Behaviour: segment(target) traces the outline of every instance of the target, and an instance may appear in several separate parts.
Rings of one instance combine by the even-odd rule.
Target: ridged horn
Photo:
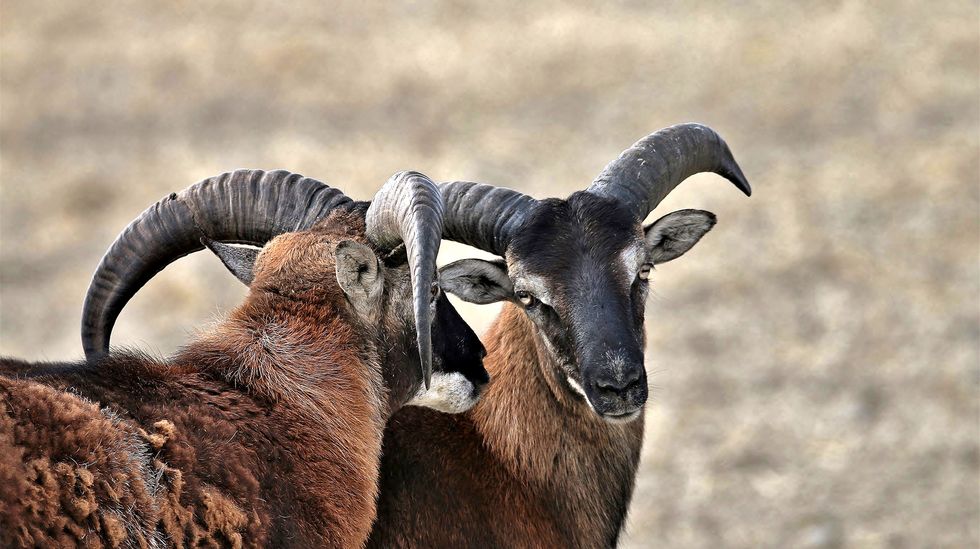
[[[179,258],[202,249],[201,236],[220,242],[262,245],[279,234],[308,228],[336,208],[354,202],[340,191],[313,179],[285,171],[239,170],[202,180],[179,193],[173,193],[150,207],[126,227],[112,244],[95,271],[83,307],[81,337],[86,356],[90,361],[108,353],[111,331],[117,317],[130,298],[158,272]]]
[[[690,123],[669,127],[658,131],[638,141],[607,166],[586,191],[591,193],[617,199],[629,208],[635,218],[641,221],[677,186],[689,176],[702,172],[713,172],[728,179],[747,196],[751,196],[751,188],[724,140],[712,129],[702,125]]]
[[[460,242],[497,255],[503,256],[513,234],[523,223],[528,212],[537,204],[537,200],[519,192],[506,188],[483,184],[458,181],[440,185],[447,211],[445,221],[444,237],[450,240]]]
[[[432,370],[431,319],[431,293],[436,280],[436,260],[443,235],[444,205],[442,196],[437,186],[426,176],[417,172],[399,172],[392,176],[377,193],[366,213],[366,228],[368,238],[382,249],[392,249],[403,243],[405,244],[413,291],[413,308],[422,373],[426,390],[430,385]]]

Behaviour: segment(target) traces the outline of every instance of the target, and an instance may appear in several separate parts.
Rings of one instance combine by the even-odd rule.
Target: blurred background
[[[699,120],[724,135],[756,190],[749,200],[716,175],[697,175],[675,191],[654,215],[689,207],[717,212],[720,225],[684,258],[657,270],[648,311],[648,366],[653,384],[642,465],[623,547],[977,547],[980,528],[980,350],[980,17],[977,2],[772,2],[702,3],[428,2],[366,6],[359,2],[120,2],[98,7],[89,2],[5,0],[0,9],[0,354],[54,360],[80,357],[79,314],[91,273],[116,233],[151,203],[202,178],[239,167],[284,168],[317,178],[365,200],[396,170],[417,169],[438,180],[467,179],[513,187],[537,197],[563,196],[585,187],[607,162],[641,136],[674,123]],[[169,267],[134,299],[117,324],[113,342],[169,353],[192,332],[238,303],[245,291],[212,257],[197,253]],[[495,307],[464,307],[465,317],[482,332],[495,316]],[[443,262],[478,253],[456,245],[444,247]]]

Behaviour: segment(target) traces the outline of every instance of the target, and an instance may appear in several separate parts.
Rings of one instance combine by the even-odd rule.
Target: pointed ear
[[[234,246],[218,242],[206,237],[201,237],[201,242],[218,257],[227,269],[238,279],[248,287],[254,278],[254,265],[257,257],[261,249],[252,247]]]
[[[464,259],[442,267],[439,271],[440,286],[446,291],[455,295],[467,302],[485,304],[514,299],[513,285],[507,274],[506,263],[502,260],[489,261],[477,259]]]
[[[369,246],[353,241],[344,240],[337,245],[335,253],[336,257],[336,271],[337,279],[341,289],[358,312],[365,316],[370,316],[375,309],[382,290],[382,279],[378,258]]]
[[[663,263],[681,256],[694,246],[716,223],[716,217],[713,213],[700,210],[687,209],[670,213],[657,220],[645,228],[645,238],[648,257],[648,262],[655,264]]]

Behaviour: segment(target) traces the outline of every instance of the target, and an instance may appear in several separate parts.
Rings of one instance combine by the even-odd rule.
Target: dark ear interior
[[[250,285],[254,277],[254,265],[257,257],[261,249],[259,248],[240,246],[234,246],[215,241],[203,236],[200,241],[218,257],[228,270],[239,280],[247,286]]]
[[[442,267],[439,272],[439,279],[440,285],[444,290],[457,296],[465,301],[478,304],[485,304],[514,299],[513,285],[507,274],[506,263],[502,260],[489,261],[478,259],[464,259]]]
[[[664,263],[682,255],[692,248],[716,223],[716,216],[711,212],[700,210],[687,209],[673,212],[662,217],[645,228],[645,239],[649,261],[654,264]]]

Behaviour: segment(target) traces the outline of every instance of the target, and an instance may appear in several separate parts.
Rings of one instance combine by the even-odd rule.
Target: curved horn
[[[417,172],[399,172],[392,176],[378,192],[367,211],[365,220],[368,237],[379,247],[390,250],[404,242],[408,260],[413,292],[413,305],[418,345],[425,388],[429,388],[432,370],[431,329],[431,291],[436,282],[436,260],[443,233],[444,203],[438,188],[428,177]]]
[[[642,221],[674,188],[691,175],[702,172],[714,172],[726,178],[747,195],[751,195],[751,188],[725,142],[714,130],[699,124],[682,124],[660,130],[638,141],[607,166],[586,191],[594,194],[615,198],[627,206],[638,220]]]
[[[87,358],[94,359],[108,352],[111,331],[117,317],[130,298],[159,271],[179,258],[203,248],[200,240],[202,236],[222,242],[262,245],[278,234],[307,228],[336,208],[353,202],[340,191],[315,180],[285,171],[238,170],[206,179],[161,200],[146,210],[123,230],[110,247],[97,268],[85,299],[82,316],[82,343]]]
[[[469,182],[451,182],[440,185],[447,210],[444,237],[503,257],[512,235],[522,224],[527,214],[538,201],[531,197],[507,188]]]

